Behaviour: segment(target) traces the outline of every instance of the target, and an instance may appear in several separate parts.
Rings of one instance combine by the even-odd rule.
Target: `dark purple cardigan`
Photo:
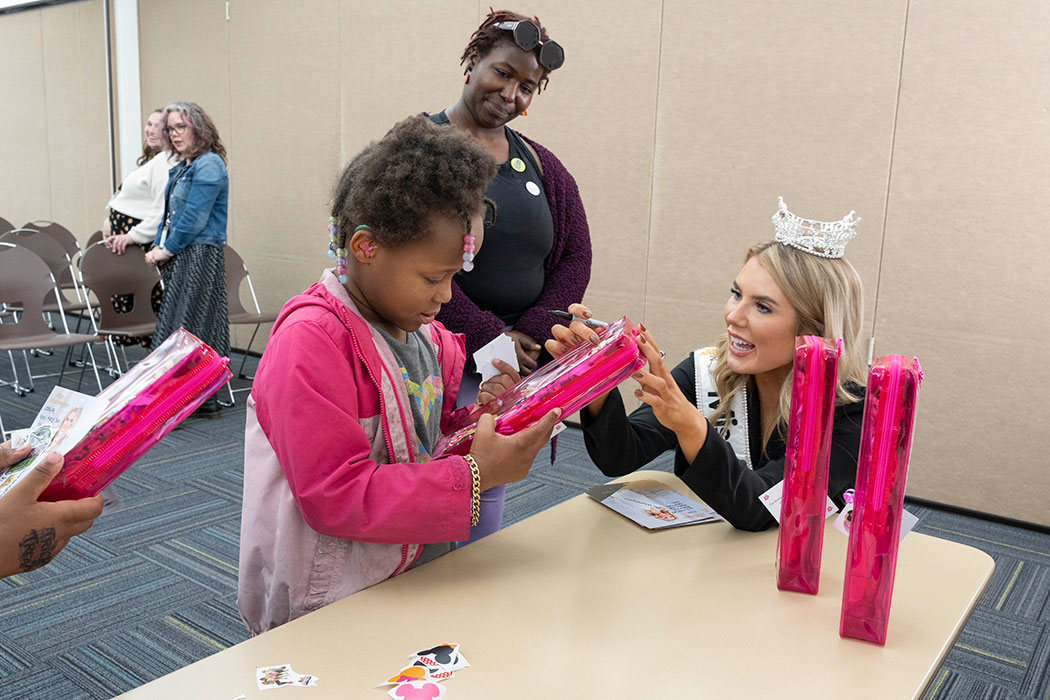
[[[538,143],[522,136],[538,153],[547,198],[553,219],[554,233],[552,249],[545,262],[545,280],[544,289],[535,303],[514,323],[514,328],[542,343],[551,337],[550,329],[558,320],[547,312],[551,309],[566,310],[569,304],[581,302],[589,281],[592,255],[587,218],[575,180],[555,155]],[[465,335],[468,357],[503,331],[505,323],[492,312],[481,310],[453,281],[451,300],[443,306],[437,317],[448,329]]]

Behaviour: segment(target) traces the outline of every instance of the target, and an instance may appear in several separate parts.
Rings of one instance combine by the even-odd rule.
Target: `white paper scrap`
[[[759,500],[767,509],[778,523],[780,522],[783,481],[782,480],[759,496]],[[831,498],[826,496],[826,500],[825,519],[833,514],[837,512],[837,508]]]
[[[500,359],[512,366],[515,370],[519,370],[516,353],[514,347],[514,341],[508,336],[502,333],[474,353],[473,358],[483,382],[501,373],[491,362],[495,359]]]

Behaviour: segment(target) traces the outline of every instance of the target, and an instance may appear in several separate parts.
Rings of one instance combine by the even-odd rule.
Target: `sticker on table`
[[[276,666],[258,667],[256,675],[259,690],[265,690],[288,686],[306,687],[319,685],[317,676],[295,673],[289,664],[281,664]]]
[[[448,643],[422,650],[410,655],[410,659],[417,663],[421,663],[431,669],[432,677],[435,670],[446,671],[455,671],[469,666],[469,664],[459,651],[459,643]]]
[[[383,682],[377,685],[380,686],[415,681],[429,680],[431,677],[431,669],[419,662],[406,666]]]
[[[525,186],[528,192],[534,196],[539,196],[541,191],[539,187],[536,183],[532,181],[528,181]]]
[[[387,692],[395,700],[438,700],[443,697],[448,689],[432,681],[412,681],[399,684]]]

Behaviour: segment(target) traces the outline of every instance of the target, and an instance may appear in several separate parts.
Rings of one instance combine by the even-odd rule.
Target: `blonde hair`
[[[813,335],[833,339],[842,338],[843,346],[838,366],[836,397],[839,404],[853,403],[861,399],[845,386],[850,382],[864,387],[867,369],[859,346],[863,307],[862,283],[856,269],[844,258],[832,259],[819,257],[774,241],[751,246],[744,261],[755,258],[772,277],[797,314],[796,335]],[[730,369],[727,362],[729,343],[728,333],[723,333],[718,340],[712,374],[720,401],[711,418],[712,425],[728,413],[731,400],[747,385],[750,375],[740,375]],[[788,371],[779,393],[777,420],[766,428],[761,438],[764,446],[776,427],[786,426],[790,408],[792,374]]]

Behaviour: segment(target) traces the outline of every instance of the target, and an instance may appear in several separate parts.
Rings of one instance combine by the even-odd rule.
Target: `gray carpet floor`
[[[192,418],[141,459],[116,482],[122,501],[43,569],[0,580],[0,700],[109,698],[236,643],[248,637],[235,609],[239,530],[245,393],[237,393],[238,404],[214,420]],[[925,694],[927,700],[1021,700],[1050,698],[1050,534],[913,505],[909,508],[919,516],[918,532],[967,544],[988,552],[996,560],[995,576]],[[551,466],[547,449],[541,452],[528,478],[508,488],[505,526],[579,494],[605,478],[589,463],[579,431],[570,428],[559,439],[557,462]],[[55,381],[41,378],[34,393],[18,398],[10,388],[0,386],[0,414],[7,429],[28,426]],[[35,373],[57,368],[57,358],[33,358]],[[86,393],[95,393],[90,372],[84,383]],[[0,378],[10,378],[5,357]],[[667,458],[653,465],[669,471]],[[249,382],[235,379],[234,388],[245,388]],[[62,384],[75,387],[76,373]]]

